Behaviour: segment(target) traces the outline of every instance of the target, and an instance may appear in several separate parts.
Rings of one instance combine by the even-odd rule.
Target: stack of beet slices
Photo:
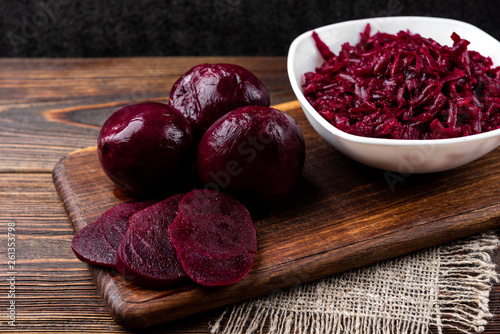
[[[81,260],[89,263],[93,265],[115,268],[116,260],[116,251],[120,242],[124,236],[126,232],[128,222],[132,215],[141,210],[155,203],[148,201],[147,202],[127,203],[120,204],[112,208],[106,212],[97,220],[81,229],[75,236],[72,242],[72,248],[76,256]]]
[[[115,268],[126,278],[146,287],[159,288],[167,288],[175,286],[189,278],[196,283],[205,286],[216,286],[232,284],[242,279],[251,270],[257,249],[256,232],[249,213],[243,205],[230,196],[213,190],[198,189],[185,194],[179,194],[157,203],[151,202],[124,203],[116,206],[106,212],[95,222],[81,229],[73,239],[72,248],[78,258],[93,265]]]

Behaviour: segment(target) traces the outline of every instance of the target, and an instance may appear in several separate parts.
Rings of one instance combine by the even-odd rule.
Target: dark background
[[[201,55],[286,55],[289,45],[294,38],[305,31],[327,24],[366,17],[414,15],[453,18],[473,24],[500,40],[500,14],[497,8],[499,1],[418,1],[390,0],[363,1],[357,0],[308,1],[290,0],[279,1],[223,0],[197,0],[191,1],[169,0],[164,1],[146,0],[90,0],[82,1],[60,0],[0,0],[0,12],[2,16],[0,23],[0,57],[95,57]]]

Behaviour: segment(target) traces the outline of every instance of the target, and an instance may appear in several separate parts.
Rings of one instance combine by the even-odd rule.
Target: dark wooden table
[[[1,309],[0,331],[13,332],[60,332],[125,333],[129,331],[117,325],[110,316],[96,288],[85,264],[76,259],[70,247],[74,232],[54,187],[51,174],[54,166],[64,155],[77,149],[95,145],[100,126],[111,113],[122,105],[143,100],[166,101],[170,88],[177,78],[189,68],[203,62],[228,62],[242,65],[261,78],[271,92],[273,105],[295,99],[286,75],[286,59],[282,57],[263,58],[247,57],[175,57],[169,58],[58,59],[0,59],[0,245],[1,270],[0,301]],[[215,310],[145,330],[150,333],[209,333],[209,325],[222,311]],[[494,315],[484,333],[500,333],[500,285],[494,285],[489,308]],[[15,327],[8,326],[8,306],[15,300]],[[8,227],[15,227],[15,239],[8,239]],[[14,250],[8,250],[7,241],[15,241]],[[8,263],[11,253],[15,253],[15,263]],[[500,255],[494,254],[495,263],[500,263]],[[14,293],[16,298],[8,295]]]

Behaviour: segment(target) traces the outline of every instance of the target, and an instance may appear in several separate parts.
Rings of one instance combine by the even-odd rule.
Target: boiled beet
[[[117,205],[107,211],[94,222],[84,227],[77,233],[73,239],[72,244],[73,251],[78,258],[83,261],[95,265],[115,268],[116,258],[116,250],[119,243],[125,234],[128,220],[135,213],[155,203],[151,201],[143,201],[145,202],[125,203]]]
[[[118,248],[116,266],[118,270],[126,279],[131,280],[140,285],[156,288],[162,288],[171,287],[186,279],[187,277],[178,261],[174,250],[170,241],[170,236],[168,231],[168,227],[174,220],[177,214],[179,203],[183,195],[178,194],[137,213],[130,218],[127,231]]]
[[[243,278],[250,270],[253,264],[257,248],[256,232],[249,213],[243,205],[228,195],[212,190],[199,189],[191,191],[183,197],[179,205],[179,211],[174,221],[169,227],[169,231],[172,244],[176,250],[178,259],[184,270],[191,280],[203,286],[215,286],[232,284]]]
[[[253,74],[241,66],[230,64],[218,63],[216,64],[201,64],[192,68],[179,78],[173,86],[170,93],[170,104],[184,114],[189,121],[195,133],[201,136],[210,125],[224,114],[239,107],[250,105],[270,106],[270,96],[263,83]]]
[[[109,255],[112,251],[103,240],[100,231],[100,225],[97,221],[88,225],[81,229],[74,237],[72,241],[72,249],[77,258],[92,265],[103,266],[114,268],[114,264],[113,260],[109,258]],[[106,245],[100,251],[98,246],[95,247],[91,245],[97,241],[98,239],[100,245]]]
[[[232,111],[219,119],[206,131],[198,146],[196,166],[197,175],[206,188],[226,192],[245,202],[255,202],[269,204],[274,204],[284,199],[293,190],[299,179],[303,168],[305,157],[305,142],[300,127],[292,117],[274,108],[258,106],[247,106]]]
[[[116,185],[129,191],[132,195],[142,197],[154,197],[177,192],[186,179],[179,176],[186,174],[192,162],[192,153],[193,141],[191,128],[186,118],[178,111],[169,105],[155,102],[146,102],[126,106],[113,113],[106,121],[101,129],[98,140],[98,157],[104,172]]]

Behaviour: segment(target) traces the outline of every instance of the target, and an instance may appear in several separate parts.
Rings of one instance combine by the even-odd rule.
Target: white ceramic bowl
[[[479,134],[458,138],[431,140],[405,140],[361,137],[343,132],[326,121],[306,100],[302,92],[303,74],[314,70],[324,62],[316,48],[311,35],[311,30],[295,38],[290,47],[287,62],[287,69],[292,88],[308,120],[316,131],[330,144],[345,155],[364,164],[384,170],[402,173],[427,173],[448,170],[468,163],[486,154],[500,145],[500,129]],[[500,65],[500,42],[481,30],[467,23],[448,19],[425,17],[383,17],[349,21],[330,25],[314,29],[333,53],[338,54],[342,44],[348,42],[354,45],[359,41],[359,33],[363,31],[367,23],[370,23],[372,34],[378,31],[394,34],[402,30],[406,30],[434,40],[443,45],[452,45],[451,35],[454,31],[462,38],[471,42],[467,49],[476,51],[491,58],[495,67]]]

